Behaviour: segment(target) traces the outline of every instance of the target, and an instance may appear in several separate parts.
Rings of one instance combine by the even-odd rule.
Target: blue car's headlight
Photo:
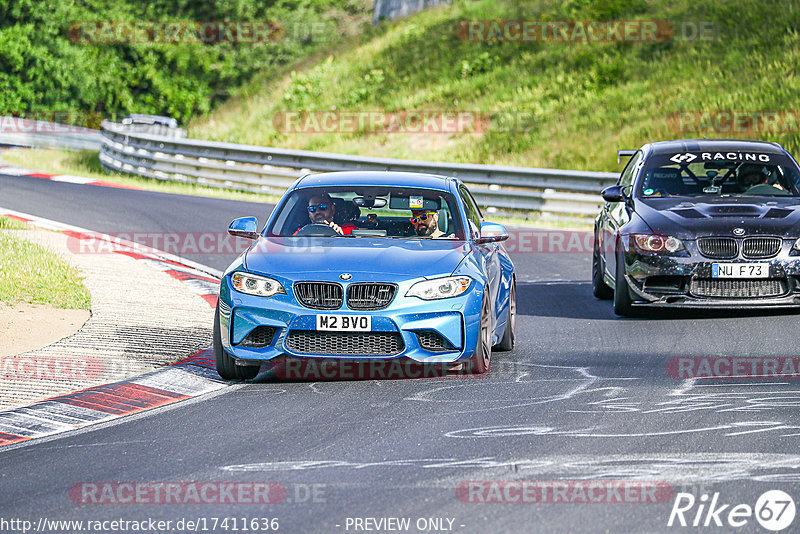
[[[236,272],[231,276],[232,286],[238,291],[247,294],[266,297],[270,297],[279,294],[287,294],[280,282],[270,278],[242,272]]]
[[[411,287],[406,294],[407,297],[414,296],[426,300],[433,300],[454,297],[463,294],[470,286],[472,282],[472,278],[465,276],[451,276],[448,277],[426,280],[418,282]]]

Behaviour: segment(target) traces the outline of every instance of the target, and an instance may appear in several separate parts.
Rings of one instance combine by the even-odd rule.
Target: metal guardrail
[[[610,173],[451,163],[380,158],[264,147],[161,136],[128,130],[125,126],[103,121],[102,128],[104,142],[100,149],[100,161],[106,169],[159,179],[198,183],[208,186],[247,191],[280,194],[300,176],[309,171],[384,170],[420,172],[457,177],[469,184],[478,203],[491,212],[513,210],[580,216],[596,214],[601,204],[599,190],[616,181],[618,174]]]

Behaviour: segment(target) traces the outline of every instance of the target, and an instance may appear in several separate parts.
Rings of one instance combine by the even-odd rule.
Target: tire
[[[226,352],[223,347],[221,341],[221,333],[219,324],[220,316],[218,303],[215,313],[213,332],[213,346],[216,370],[220,377],[226,380],[245,380],[254,378],[260,370],[260,366],[242,366],[236,365],[235,359]]]
[[[478,338],[475,351],[473,355],[469,360],[468,366],[471,374],[483,374],[489,371],[492,347],[491,344],[491,312],[488,294],[484,294],[482,305]]]
[[[601,259],[598,251],[594,251],[593,255],[592,270],[592,290],[595,297],[601,300],[610,300],[614,294],[614,290],[608,286],[604,279],[603,270],[601,267]]]
[[[503,337],[500,342],[494,348],[499,351],[509,351],[513,350],[515,343],[516,312],[515,279],[513,276],[509,296],[509,304],[506,325]]]
[[[621,253],[617,253],[615,282],[614,299],[614,313],[623,317],[633,317],[635,314],[632,304],[632,300],[630,294],[629,285],[625,276],[625,267],[624,258]]]

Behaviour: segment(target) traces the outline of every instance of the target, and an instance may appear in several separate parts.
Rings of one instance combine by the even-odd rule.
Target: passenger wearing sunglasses
[[[411,221],[418,236],[436,238],[443,236],[445,235],[438,227],[439,214],[435,211],[417,209],[419,210],[412,210],[412,214]]]
[[[311,196],[308,201],[308,212],[311,223],[322,224],[326,224],[332,228],[338,233],[344,235],[350,235],[352,231],[356,226],[351,223],[344,223],[341,227],[333,221],[335,213],[336,207],[332,199],[328,194]]]

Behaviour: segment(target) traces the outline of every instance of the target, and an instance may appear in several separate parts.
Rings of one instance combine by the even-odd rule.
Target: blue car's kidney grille
[[[293,352],[300,354],[333,355],[360,355],[364,356],[377,355],[395,355],[401,353],[404,349],[402,338],[398,332],[338,332],[291,330],[288,335],[285,343],[287,348]]]
[[[746,238],[743,243],[742,252],[743,256],[747,258],[768,258],[777,254],[780,250],[782,239],[775,237],[753,237],[751,238]]]
[[[325,309],[327,310],[338,309],[342,306],[343,300],[343,291],[340,284],[329,282],[297,282],[294,287],[296,296],[299,302],[304,306],[315,309]]]
[[[738,254],[738,244],[736,240],[732,238],[700,238],[697,242],[699,251],[703,256],[714,259],[730,259],[735,258]]]
[[[376,310],[384,308],[388,306],[394,298],[397,288],[394,284],[382,283],[356,283],[349,286],[347,292],[347,304],[350,309],[357,310]]]

